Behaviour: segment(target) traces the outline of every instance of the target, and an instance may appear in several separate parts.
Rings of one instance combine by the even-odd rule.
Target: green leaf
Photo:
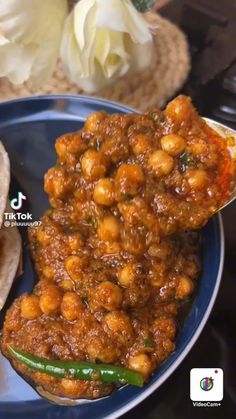
[[[139,12],[145,12],[154,4],[156,0],[132,0],[133,5],[134,5]]]

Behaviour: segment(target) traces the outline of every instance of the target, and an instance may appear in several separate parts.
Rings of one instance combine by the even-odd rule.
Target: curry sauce
[[[94,398],[109,394],[116,386],[95,379],[86,381],[72,379],[68,377],[60,379],[32,370],[12,358],[7,348],[7,344],[47,359],[72,360],[83,360],[121,365],[140,372],[145,380],[175,348],[176,320],[181,307],[188,296],[193,293],[200,270],[199,255],[199,233],[195,230],[202,227],[221,205],[229,193],[233,170],[232,162],[224,141],[214,133],[198,115],[187,97],[179,96],[167,105],[164,111],[154,109],[144,114],[119,114],[109,115],[103,112],[89,114],[81,131],[63,135],[56,140],[57,163],[45,174],[44,185],[51,206],[42,217],[40,226],[29,228],[29,241],[38,280],[31,294],[25,294],[16,299],[6,314],[1,345],[3,352],[12,362],[16,369],[52,394],[74,398],[86,397]]]

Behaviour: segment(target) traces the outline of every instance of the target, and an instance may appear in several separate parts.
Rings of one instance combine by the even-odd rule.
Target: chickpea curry
[[[36,385],[55,395],[72,398],[94,398],[106,395],[125,382],[135,383],[135,376],[129,376],[132,371],[138,373],[145,380],[174,349],[178,314],[189,295],[193,293],[200,268],[199,257],[199,233],[195,230],[202,227],[226,199],[229,192],[233,174],[233,165],[224,140],[217,135],[196,112],[189,98],[179,95],[162,111],[155,109],[144,114],[119,114],[109,115],[104,112],[91,113],[80,131],[63,135],[56,140],[57,163],[45,174],[44,185],[51,206],[42,217],[40,227],[30,227],[29,240],[38,280],[31,294],[25,294],[16,299],[8,310],[5,319],[1,344],[2,350],[18,371]],[[46,368],[41,370],[32,364],[38,360],[45,359],[45,365],[56,363],[61,372],[53,375]],[[78,361],[90,363],[91,372],[89,376],[80,373]],[[111,380],[106,380],[103,369],[110,369],[117,375]],[[31,365],[25,361],[25,354],[31,355]]]

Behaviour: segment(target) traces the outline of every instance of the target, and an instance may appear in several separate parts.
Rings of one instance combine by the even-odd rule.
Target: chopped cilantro
[[[145,126],[141,126],[138,131],[139,131],[139,132],[144,134],[149,132],[150,128],[151,127]]]
[[[95,222],[94,218],[90,215],[89,215],[86,220],[86,223],[94,227],[95,227]]]
[[[159,118],[159,114],[158,114],[155,112],[149,112],[149,114],[148,114],[151,119],[155,121],[157,121]]]
[[[147,339],[144,339],[144,346],[147,347],[153,347],[154,346],[154,342],[153,339],[149,338],[145,338]]]
[[[188,167],[191,166],[196,167],[196,164],[197,162],[194,156],[191,154],[187,152],[185,152],[180,156],[179,161],[179,169],[181,172],[185,172]]]
[[[84,304],[87,304],[88,302],[88,297],[86,296],[82,296],[82,300]]]
[[[154,121],[158,121],[159,123],[163,123],[165,120],[165,116],[163,112],[159,113],[161,112],[150,111],[152,112],[148,112],[150,113],[148,114],[150,118]]]
[[[159,118],[160,122],[165,122],[166,118],[164,113],[161,113]]]
[[[123,192],[122,195],[123,198],[129,200],[133,198],[132,194],[128,192]]]

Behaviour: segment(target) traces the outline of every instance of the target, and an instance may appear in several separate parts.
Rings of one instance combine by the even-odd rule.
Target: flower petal
[[[129,57],[125,50],[125,47],[122,33],[114,31],[108,31],[105,29],[99,28],[97,32],[96,43],[96,48],[95,55],[102,68],[103,68],[104,76],[109,79],[116,75],[120,75],[125,73],[129,67]]]
[[[0,46],[3,45],[5,45],[9,43],[10,41],[2,34],[1,33],[1,27],[0,30]]]
[[[149,65],[151,59],[152,43],[152,36],[150,32],[150,25],[135,8],[130,0],[80,0],[75,7],[66,20],[60,51],[61,58],[67,73],[71,79],[87,92],[94,93],[131,69],[136,70]],[[137,55],[141,53],[141,57]]]
[[[150,31],[151,26],[145,19],[142,13],[139,13],[135,8],[131,2],[132,1],[126,0],[122,0],[125,5],[125,22],[127,30],[132,39],[135,43],[145,44],[147,42],[152,42],[152,35]]]
[[[127,33],[130,35],[134,42],[144,43],[152,40],[152,36],[150,30],[151,25],[147,22],[141,13],[139,13],[130,0],[119,0],[119,2],[116,0],[109,0],[109,3],[105,0],[96,0],[98,5],[97,19],[96,21],[98,27],[105,27],[109,29]]]
[[[82,51],[83,47],[84,48],[86,40],[85,39],[86,35],[85,34],[87,17],[88,17],[88,13],[92,10],[96,9],[96,1],[92,0],[80,0],[75,6],[73,11],[71,12],[74,16],[74,29],[75,35],[78,45]]]
[[[81,63],[83,72],[85,76],[89,76],[94,70],[94,64],[95,66],[94,59],[96,40],[96,27],[95,23],[96,13],[97,11],[96,7],[92,7],[89,11],[86,18],[85,22],[84,31],[84,47],[81,51]]]
[[[41,39],[47,37],[47,33],[45,31],[49,30],[49,33],[52,33],[65,17],[67,12],[67,4],[66,0],[55,0],[51,1],[45,0],[0,0],[0,26],[5,36],[10,40],[16,42],[28,44],[29,43],[40,43]]]
[[[57,58],[59,50],[62,31],[64,22],[67,12],[67,0],[55,0],[51,1],[45,0],[0,0],[0,26],[1,30],[0,43],[0,53],[3,58],[0,62],[0,74],[5,76],[15,83],[21,83],[26,80],[31,76],[32,82],[36,85],[43,83],[51,74]],[[4,45],[4,37],[11,46],[1,51]],[[17,67],[13,68],[17,61]],[[15,58],[11,54],[16,54]]]
[[[16,84],[20,84],[24,82],[29,78],[31,71],[36,52],[34,47],[28,46],[24,47],[11,43],[0,46],[0,77],[8,77],[11,82]]]
[[[74,31],[74,16],[72,11],[66,19],[60,48],[60,54],[65,70],[69,74],[76,74],[81,67],[80,56],[80,50],[78,46]]]

